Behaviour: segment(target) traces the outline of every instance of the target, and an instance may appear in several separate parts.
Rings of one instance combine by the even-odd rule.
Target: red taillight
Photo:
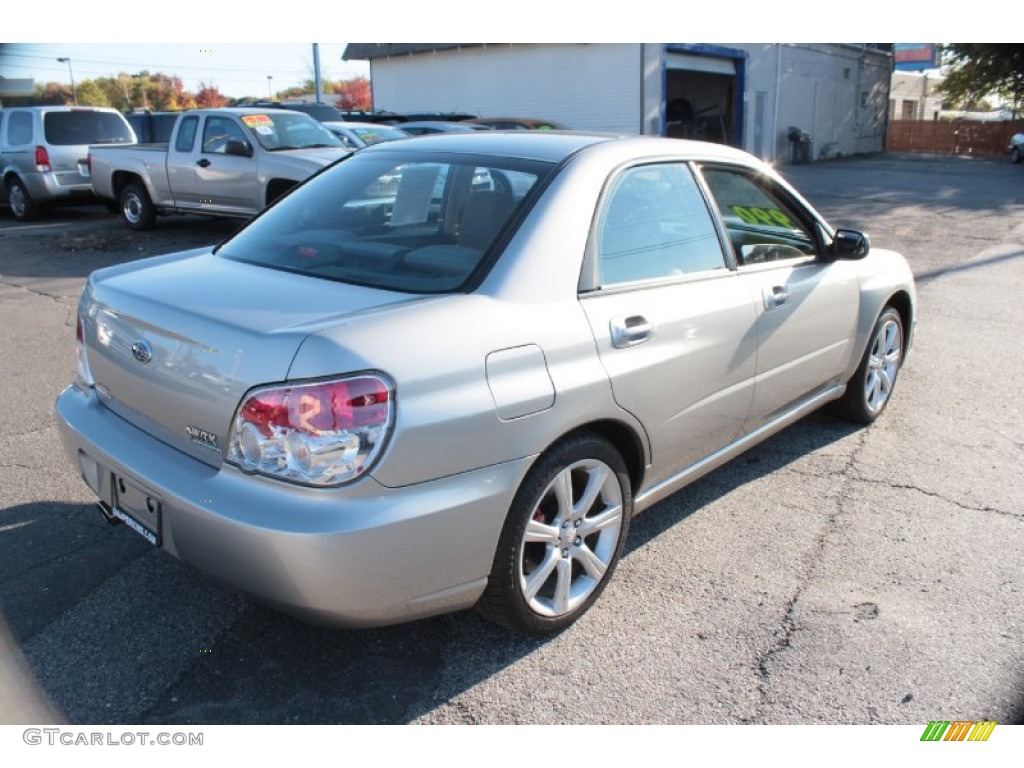
[[[51,171],[51,165],[47,149],[42,146],[36,146],[35,151],[35,161],[38,171],[43,172]]]
[[[244,404],[241,415],[245,420],[258,426],[263,434],[269,436],[273,427],[286,428],[314,435],[334,431],[383,425],[387,421],[389,392],[380,380],[373,378],[359,378],[351,380],[264,391],[251,396]]]
[[[83,318],[80,313],[76,313],[77,318],[76,329],[76,342],[75,346],[76,358],[76,385],[83,389],[87,389],[93,385],[91,373],[88,363],[86,348],[84,338],[84,327]]]
[[[366,471],[382,449],[393,418],[392,387],[383,379],[374,375],[362,375],[339,380],[258,389],[245,398],[234,419],[229,442],[228,459],[245,469],[313,485],[336,485],[354,479]]]

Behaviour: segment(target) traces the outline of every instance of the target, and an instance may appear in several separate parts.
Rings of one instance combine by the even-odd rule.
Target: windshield
[[[553,166],[547,163],[489,156],[461,155],[428,155],[424,153],[368,150],[338,164],[294,191],[217,249],[222,257],[332,280],[409,293],[440,293],[460,290],[486,263],[486,256],[510,229],[518,212]]]
[[[323,147],[340,147],[344,146],[332,133],[321,126],[316,120],[301,112],[281,113],[247,114],[240,117],[241,121],[250,129],[263,148],[270,151]]]
[[[377,143],[405,138],[409,138],[410,134],[402,130],[385,126],[369,128],[358,127],[349,129],[368,146]]]

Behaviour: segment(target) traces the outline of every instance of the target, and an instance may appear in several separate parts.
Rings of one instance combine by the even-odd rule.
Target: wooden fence
[[[888,127],[886,146],[887,151],[951,154],[1006,155],[1011,137],[1016,133],[1024,133],[1024,121],[983,122],[962,120],[947,121],[892,120]]]

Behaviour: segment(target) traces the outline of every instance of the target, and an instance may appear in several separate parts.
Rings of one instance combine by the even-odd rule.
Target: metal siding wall
[[[376,60],[372,64],[374,108],[393,111],[464,111],[483,116],[511,116],[534,117],[562,122],[575,129],[635,133],[641,130],[641,46],[636,44],[499,44],[478,48],[470,48]]]
[[[735,45],[749,53],[745,98],[748,111],[757,90],[768,93],[767,148],[776,160],[789,160],[789,146],[786,135],[789,126],[795,126],[812,135],[813,158],[869,152],[881,152],[883,148],[889,58],[883,53],[846,45],[765,45]],[[746,146],[753,146],[752,125],[748,122],[746,129]],[[867,107],[860,107],[862,91],[868,94]]]

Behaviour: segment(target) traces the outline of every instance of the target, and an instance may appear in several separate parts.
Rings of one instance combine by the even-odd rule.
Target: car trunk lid
[[[342,322],[349,314],[419,299],[406,295],[339,283],[223,259],[208,252],[191,252],[101,271],[91,279],[83,310],[87,362],[102,404],[142,430],[212,466],[220,466],[234,412],[245,392],[256,386],[284,381],[300,343],[311,333]]]

